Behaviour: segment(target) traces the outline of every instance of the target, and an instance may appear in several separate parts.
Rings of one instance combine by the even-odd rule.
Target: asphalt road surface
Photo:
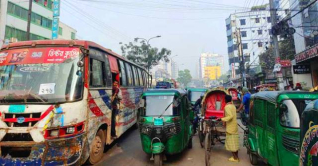
[[[137,129],[130,129],[116,141],[113,145],[109,146],[101,162],[96,165],[101,166],[152,166],[154,161],[150,161],[150,156],[143,152],[141,145],[141,142],[139,132]],[[185,149],[182,153],[172,156],[168,156],[167,161],[163,162],[165,166],[205,166],[205,156],[204,149],[200,146],[198,137],[196,134],[193,139],[193,149]],[[227,160],[231,156],[230,152],[226,151],[223,144],[218,143],[212,148],[210,163],[211,161],[211,166],[248,166],[252,164],[250,164],[246,149],[243,145],[243,132],[240,128],[239,132],[240,134],[240,148],[239,152],[240,162],[238,163],[234,163]]]

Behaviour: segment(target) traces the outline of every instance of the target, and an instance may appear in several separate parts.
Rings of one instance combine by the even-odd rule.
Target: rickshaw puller
[[[232,102],[232,98],[230,95],[226,95],[225,97],[226,105],[224,109],[225,109],[225,116],[218,120],[223,120],[221,121],[226,122],[226,135],[225,146],[226,150],[231,151],[233,156],[230,159],[229,157],[229,161],[234,162],[239,162],[238,152],[239,148],[239,141],[238,126],[236,118],[236,109],[233,103]]]

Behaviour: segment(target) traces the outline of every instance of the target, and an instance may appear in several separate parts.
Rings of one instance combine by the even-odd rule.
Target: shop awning
[[[116,58],[112,56],[108,56],[108,57],[110,64],[111,72],[114,73],[119,73],[118,65],[117,60]]]

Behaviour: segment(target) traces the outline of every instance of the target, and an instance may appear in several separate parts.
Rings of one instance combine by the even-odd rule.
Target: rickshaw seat
[[[206,97],[205,102],[206,106],[205,115],[205,119],[209,119],[209,117],[214,116],[218,118],[220,118],[224,117],[224,108],[226,104],[225,99],[225,93],[221,92],[216,92]]]
[[[211,119],[209,118],[213,116],[216,117],[218,119],[219,118],[223,118],[224,116],[224,111],[222,110],[211,110],[207,109],[205,113],[205,119]]]

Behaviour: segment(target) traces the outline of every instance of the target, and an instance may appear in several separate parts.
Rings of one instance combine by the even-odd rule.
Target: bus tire
[[[155,154],[154,157],[154,165],[157,166],[162,166],[163,164],[163,159],[162,154]]]
[[[90,151],[90,155],[88,160],[88,164],[89,164],[93,165],[97,163],[102,159],[104,153],[105,143],[105,139],[106,141],[105,135],[102,129],[99,129],[94,138],[92,142],[92,143]]]
[[[258,159],[257,155],[252,153],[253,152],[249,152],[249,158],[252,165],[257,165],[258,163]]]

